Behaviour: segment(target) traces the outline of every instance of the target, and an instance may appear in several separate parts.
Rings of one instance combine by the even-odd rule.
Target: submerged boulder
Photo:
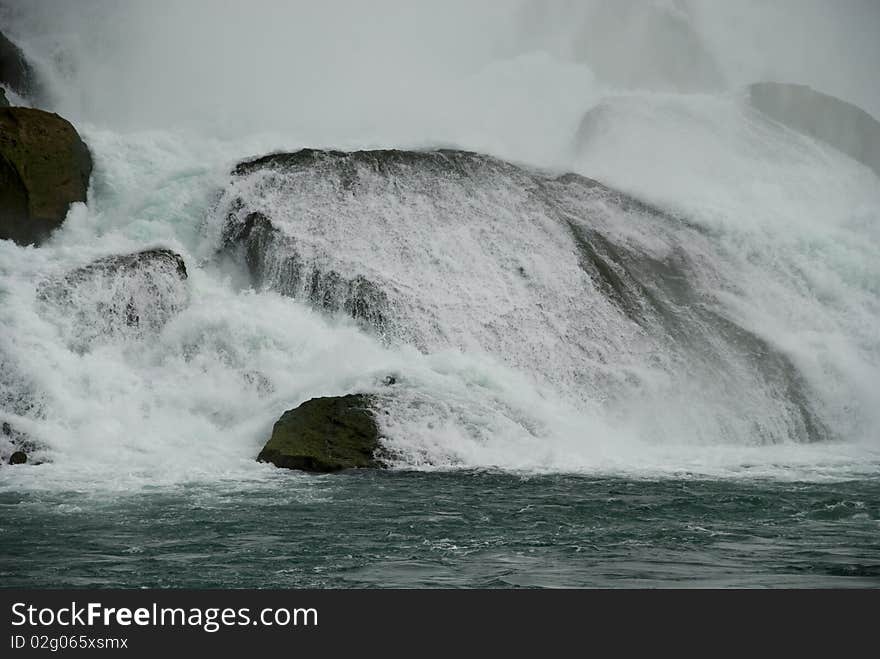
[[[72,203],[85,201],[92,168],[92,160],[89,150],[73,126],[60,116],[39,110],[20,107],[0,107],[0,239],[10,239],[22,245],[40,243],[62,224]]]
[[[818,92],[807,86],[774,82],[760,82],[749,86],[749,98],[753,106],[775,120],[797,131],[826,143],[869,167],[880,177],[880,122],[859,107],[835,97]]]
[[[9,461],[9,465],[24,464],[27,462],[27,454],[22,451],[16,451],[10,456]]]
[[[306,300],[317,307],[330,312],[341,312],[381,333],[389,330],[389,319],[384,311],[387,301],[386,297],[378,286],[360,274],[348,277],[322,264],[308,261],[300,252],[296,241],[282,232],[262,213],[254,212],[247,215],[242,223],[230,223],[225,230],[224,243],[228,251],[242,253],[252,279],[257,286],[272,288],[282,294]]]
[[[278,467],[323,473],[355,468],[374,468],[383,466],[374,456],[379,444],[379,429],[375,420],[372,398],[358,393],[339,397],[328,397],[312,399],[284,413],[274,426],[271,437],[258,456],[258,461],[271,463]]]
[[[45,280],[38,285],[37,294],[45,310],[55,323],[59,323],[70,345],[76,350],[84,350],[96,342],[128,337],[136,338],[157,332],[188,303],[187,272],[183,257],[169,249],[151,249],[131,254],[106,257],[71,271],[61,277]]]

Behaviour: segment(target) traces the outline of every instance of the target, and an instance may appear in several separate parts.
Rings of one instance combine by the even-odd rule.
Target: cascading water
[[[800,69],[797,43],[767,42],[767,57],[757,63],[744,37],[763,40],[787,13],[755,4],[737,44],[724,29],[732,9],[692,3],[565,3],[450,3],[417,10],[408,3],[163,3],[53,2],[3,3],[0,17],[39,73],[52,107],[75,123],[95,159],[88,204],[75,204],[61,229],[39,249],[0,240],[0,423],[0,457],[26,441],[34,464],[0,468],[0,492],[142,492],[190,485],[274,490],[283,476],[254,460],[280,414],[315,396],[369,393],[381,400],[383,444],[398,471],[492,470],[529,476],[549,474],[837,481],[877,477],[880,465],[880,183],[870,167],[757,111],[748,100],[744,85],[766,77],[816,85],[880,116],[880,95],[855,65],[837,78],[810,57]],[[824,25],[819,2],[797,10],[808,24],[827,27],[829,53],[849,45],[851,60],[880,61],[877,40],[860,37],[871,7],[857,3],[840,10],[838,24]],[[593,33],[611,30],[640,52],[626,53]],[[301,483],[294,497],[321,497]]]
[[[658,448],[675,446],[691,461],[700,453],[830,439],[873,445],[875,381],[878,371],[877,321],[876,179],[861,166],[747,108],[741,95],[609,94],[592,109],[583,95],[582,120],[570,126],[570,143],[549,158],[526,139],[496,149],[500,154],[557,171],[581,171],[668,211],[623,202],[602,186],[451,151],[439,156],[402,155],[388,162],[358,162],[356,156],[329,156],[312,167],[255,166],[228,174],[238,158],[297,144],[295,135],[215,140],[188,133],[101,128],[127,116],[81,106],[87,138],[97,163],[89,208],[76,208],[50,245],[36,252],[4,243],[4,340],[6,421],[23,429],[59,469],[77,460],[118,470],[117,458],[148,470],[162,455],[199,470],[221,443],[223,459],[249,460],[277,413],[310,396],[376,387],[386,373],[398,373],[386,435],[404,466],[425,465],[567,470],[641,467]],[[119,282],[93,282],[46,300],[47,282],[94,259],[161,244],[181,251],[193,275],[145,304],[169,311],[145,333],[104,308]],[[54,51],[67,65],[48,64],[47,36],[28,42],[62,108],[73,108],[72,84],[104,84],[112,71],[80,69],[95,64],[70,35],[55,33]],[[253,282],[242,259],[224,259],[221,232],[256,213],[279,234],[258,249],[264,272]],[[368,353],[323,374],[302,372],[304,362],[317,364],[355,334]],[[469,80],[494,79],[503,95],[507,76],[532,76],[518,54],[506,71],[484,70]],[[23,32],[50,21],[38,11],[11,12]],[[102,18],[159,20],[133,8],[103,11]],[[274,128],[280,107],[268,111],[254,99],[255,115]],[[290,331],[291,315],[317,327],[302,337]],[[463,122],[439,130],[444,140],[468,127]],[[583,83],[597,99],[602,86],[587,77]],[[154,92],[174,88],[148,76]],[[120,47],[118,35],[107,35],[103,47]],[[594,21],[612,20],[604,8]],[[493,133],[507,141],[506,125]]]

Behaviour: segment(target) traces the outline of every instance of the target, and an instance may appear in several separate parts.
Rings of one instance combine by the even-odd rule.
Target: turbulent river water
[[[378,587],[418,588],[431,587],[875,587],[880,579],[876,480],[822,483],[734,480],[610,478],[562,475],[537,477],[485,472],[394,472],[318,477],[273,474],[252,483],[230,482],[162,488],[110,496],[91,493],[0,493],[4,520],[2,578],[5,586],[60,587],[265,587],[269,588]]]
[[[721,27],[727,18],[684,2],[667,19],[634,3],[621,18],[607,7],[591,19],[637,42],[647,29],[659,60],[677,63],[672,69],[633,67],[576,38],[584,9],[562,1],[543,14],[535,3],[499,11],[457,3],[419,13],[385,2],[372,9],[346,4],[347,14],[271,1],[234,8],[195,3],[141,4],[14,2],[1,15],[44,79],[53,107],[76,124],[96,161],[87,204],[76,204],[50,242],[36,249],[0,240],[0,416],[35,442],[31,464],[0,467],[0,576],[3,586],[402,586],[878,586],[880,579],[880,186],[872,169],[761,114],[748,103],[742,85],[769,74],[827,87],[880,116],[880,102],[851,79],[839,80],[775,43],[763,68],[734,48]],[[385,395],[387,376],[396,378],[382,440],[393,460],[390,471],[316,476],[285,472],[254,460],[281,413],[312,397],[360,392]],[[293,293],[277,282],[254,283],[241,263],[221,255],[223,226],[242,208],[267,214],[315,267],[379,283],[393,323],[379,330]],[[112,332],[100,312],[101,290],[81,289],[65,307],[51,306],[39,286],[95,259],[157,247],[180,253],[189,273],[184,290],[164,298],[169,316],[154,332]],[[230,174],[243,159],[302,149],[464,149],[487,155],[462,184],[444,170],[412,169],[360,176],[357,195],[340,194],[334,169],[271,179]],[[655,322],[635,317],[579,263],[577,234],[596,230],[638,279],[633,305],[658,309]],[[633,208],[601,194],[581,197],[559,186],[550,204],[543,195],[568,171],[596,180],[646,205]],[[854,2],[829,29],[829,45],[850,29],[853,57],[879,56],[856,28],[863,5]],[[689,39],[700,39],[700,65],[675,53]],[[766,40],[760,20],[737,27]],[[443,35],[455,28],[462,43],[453,49]],[[677,270],[644,270],[644,264],[676,264]],[[811,4],[804,25],[822,24]]]

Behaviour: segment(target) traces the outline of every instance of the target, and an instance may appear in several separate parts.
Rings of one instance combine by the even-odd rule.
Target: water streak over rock
[[[187,272],[181,256],[167,249],[153,249],[132,254],[106,257],[70,272],[58,278],[46,280],[38,286],[38,294],[46,314],[59,324],[71,347],[78,350],[88,350],[93,344],[124,338],[136,339],[160,331],[165,324],[188,303]]]

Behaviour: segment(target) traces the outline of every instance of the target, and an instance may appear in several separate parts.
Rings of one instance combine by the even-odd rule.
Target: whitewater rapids
[[[16,37],[50,82],[58,110],[76,122],[96,161],[88,205],[77,205],[48,244],[35,250],[0,240],[0,417],[34,438],[42,465],[0,469],[2,489],[127,489],[202,481],[271,479],[275,469],[253,461],[279,414],[312,397],[353,392],[383,393],[385,377],[394,373],[406,402],[383,430],[399,469],[497,469],[528,474],[554,472],[799,479],[846,479],[879,471],[880,458],[880,185],[873,171],[827,146],[785,128],[749,107],[740,87],[753,72],[718,34],[718,17],[693,17],[718,67],[707,88],[684,89],[620,77],[548,43],[559,44],[560,22],[530,40],[499,35],[519,35],[515,14],[480,9],[472,22],[457,22],[465,7],[395,17],[400,41],[356,58],[369,41],[356,29],[362,8],[340,26],[331,10],[317,10],[298,21],[283,4],[265,4],[290,20],[294,35],[274,33],[260,7],[213,10],[200,22],[196,2],[163,11],[83,2],[82,17],[46,2],[13,14]],[[688,373],[662,345],[646,350],[623,335],[627,349],[608,349],[609,334],[593,346],[616,395],[607,397],[599,383],[550,376],[574,357],[563,349],[546,357],[521,350],[569,319],[553,313],[509,325],[492,350],[483,318],[465,315],[440,317],[447,341],[387,341],[340,314],[323,313],[300,300],[251,286],[243,270],[216,257],[233,167],[243,159],[305,147],[346,149],[455,147],[487,154],[554,177],[569,171],[599,180],[696,227],[672,235],[699,268],[699,287],[726,315],[788,357],[806,382],[810,404],[831,432],[819,443],[780,429],[768,443],[751,434],[743,418],[774,420],[778,403],[735,377],[727,390],[710,381],[668,377]],[[86,348],[72,339],[68,322],[40,301],[38,284],[99,258],[154,247],[171,248],[183,256],[190,276],[179,310],[155,335],[95,337]],[[351,268],[409,278],[432,314],[449,312],[443,284],[430,278],[434,265],[469,253],[433,240],[426,227],[414,221],[405,227],[408,246],[421,246],[408,270],[386,253],[364,250],[345,255]],[[485,237],[506,260],[529,255],[549,305],[576,271],[546,233],[489,224]],[[509,290],[482,270],[457,269],[451,285],[489,314]],[[607,220],[616,237],[657,253],[667,247],[651,223],[623,213]],[[334,59],[310,34],[315,31],[350,37],[348,59]],[[461,48],[445,60],[430,50],[448,29],[464,24]],[[256,48],[264,68],[255,75],[242,61]],[[779,45],[780,68],[793,72],[797,61]],[[416,37],[432,18],[442,19],[424,44]],[[405,48],[420,65],[401,63],[396,48]],[[856,99],[879,116],[880,99]],[[377,196],[371,212],[393,214]],[[489,24],[494,40],[485,41],[480,27]],[[828,73],[816,69],[813,83],[827,81]]]

